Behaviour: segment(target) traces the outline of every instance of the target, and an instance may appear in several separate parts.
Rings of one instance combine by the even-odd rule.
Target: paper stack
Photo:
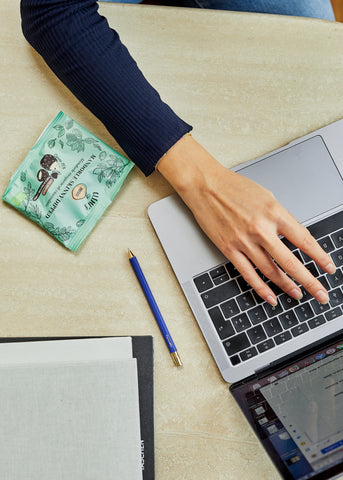
[[[149,480],[154,478],[153,380],[152,337],[109,337],[97,338],[17,341],[0,344],[0,421],[1,425],[0,448],[0,477],[10,480],[39,479],[60,480]]]

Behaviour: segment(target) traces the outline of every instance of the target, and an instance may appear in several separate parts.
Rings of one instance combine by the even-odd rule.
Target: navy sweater
[[[133,162],[148,176],[153,170],[157,162],[169,148],[186,133],[192,128],[177,116],[168,105],[163,102],[157,92],[147,81],[126,48],[121,42],[117,33],[110,28],[106,19],[99,15],[97,2],[93,0],[21,0],[22,29],[26,39],[44,59],[58,77],[92,113],[99,118]]]

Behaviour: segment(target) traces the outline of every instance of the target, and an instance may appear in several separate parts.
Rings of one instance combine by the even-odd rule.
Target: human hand
[[[279,238],[281,234],[315,261],[321,269],[331,274],[335,271],[334,264],[305,227],[298,223],[296,219],[283,207],[277,201],[271,192],[254,182],[224,167],[190,136],[186,136],[177,142],[161,159],[158,164],[158,170],[174,188],[192,212],[198,224],[216,246],[234,265],[246,281],[263,299],[274,306],[277,302],[275,293],[256,271],[255,265],[261,273],[293,298],[299,299],[303,296],[297,282],[302,285],[319,303],[327,303],[329,299],[325,288],[293,254]]]

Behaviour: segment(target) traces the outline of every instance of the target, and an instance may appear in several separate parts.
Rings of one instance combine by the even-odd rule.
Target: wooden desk
[[[156,475],[157,480],[184,479],[278,479],[278,475],[230,396],[227,385],[223,382],[150,224],[146,214],[148,205],[173,191],[157,173],[147,179],[135,168],[120,194],[77,254],[67,251],[38,227],[1,201],[0,206],[1,251],[0,270],[0,336],[101,335],[152,334],[155,338]],[[147,77],[160,92],[162,96],[184,119],[195,126],[194,136],[222,162],[229,167],[281,146],[294,138],[343,117],[343,25],[310,19],[145,6],[102,4],[101,11],[121,36]],[[48,122],[61,109],[112,146],[117,146],[105,129],[70,93],[54,76],[35,52],[28,46],[20,31],[19,1],[3,0],[0,6],[2,22],[1,39],[1,160],[0,191],[4,191],[10,177]],[[131,269],[127,257],[128,246],[138,257],[184,361],[184,370],[175,368]]]

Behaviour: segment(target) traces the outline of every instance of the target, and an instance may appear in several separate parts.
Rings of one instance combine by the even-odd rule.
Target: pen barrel
[[[142,289],[148,303],[155,318],[169,350],[171,354],[177,351],[177,350],[170,333],[165,323],[161,313],[147,281],[141,268],[136,257],[129,258],[129,260],[133,269]]]

